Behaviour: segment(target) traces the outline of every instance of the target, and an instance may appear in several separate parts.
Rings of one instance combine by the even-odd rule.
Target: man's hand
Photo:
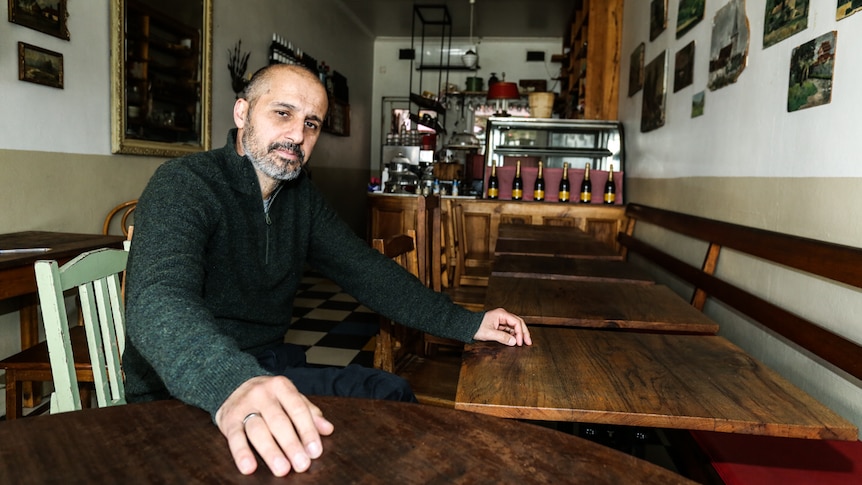
[[[481,341],[496,341],[505,345],[514,346],[531,345],[532,342],[529,331],[523,319],[501,308],[485,312],[481,325],[474,336],[474,340]]]
[[[330,435],[335,427],[324,418],[321,410],[300,393],[286,376],[260,376],[248,380],[235,390],[216,412],[215,421],[227,441],[236,465],[240,472],[246,475],[253,474],[257,467],[257,461],[250,445],[255,449],[275,476],[285,476],[292,469],[298,472],[305,472],[310,466],[312,460],[322,455],[321,435]]]

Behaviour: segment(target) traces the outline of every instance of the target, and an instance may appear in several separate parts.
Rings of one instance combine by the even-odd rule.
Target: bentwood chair
[[[380,316],[380,330],[375,341],[374,364],[375,368],[398,374],[409,382],[417,398],[421,403],[447,407],[454,407],[455,398],[460,371],[461,350],[455,351],[441,350],[431,355],[425,353],[425,333],[392,321]],[[397,262],[409,272],[418,278],[418,257],[415,242],[415,231],[409,229],[406,234],[400,234],[387,239],[374,239],[371,244],[378,251]]]
[[[79,410],[82,406],[71,340],[64,292],[76,288],[80,301],[98,407],[126,404],[122,372],[120,363],[125,341],[124,311],[121,290],[121,278],[126,266],[128,251],[104,248],[82,254],[60,267],[54,260],[41,260],[36,262],[35,269],[38,291],[50,361],[52,377],[55,389],[51,396],[50,409],[51,413]]]
[[[122,203],[111,209],[106,216],[103,225],[102,233],[106,235],[109,234],[118,217],[119,220],[119,226],[124,236],[130,239],[129,228],[132,226],[134,218],[133,216],[138,200],[134,199]]]

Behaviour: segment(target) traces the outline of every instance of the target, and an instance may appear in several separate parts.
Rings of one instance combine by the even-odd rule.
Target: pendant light
[[[473,17],[475,0],[469,0],[470,6],[469,42],[469,48],[467,52],[462,55],[462,61],[466,68],[473,69],[477,64],[478,60],[478,56],[473,47]]]

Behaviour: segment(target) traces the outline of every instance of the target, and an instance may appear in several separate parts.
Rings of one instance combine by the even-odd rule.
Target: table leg
[[[29,348],[39,343],[39,321],[36,295],[27,295],[22,297],[20,309],[21,347],[23,350]],[[34,407],[41,403],[42,393],[42,386],[41,382],[20,382],[20,388],[24,407]],[[7,386],[7,397],[9,390]]]

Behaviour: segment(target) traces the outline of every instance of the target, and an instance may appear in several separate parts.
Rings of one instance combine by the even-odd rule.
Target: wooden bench
[[[717,300],[801,349],[855,379],[862,379],[862,346],[828,330],[819,325],[716,276],[721,249],[726,248],[771,263],[858,288],[862,288],[862,249],[688,215],[631,203],[626,210],[627,228],[617,236],[625,255],[636,254],[693,286],[691,303],[701,311],[709,298]],[[704,462],[710,467],[700,470],[695,466],[685,467],[684,473],[697,480],[708,483],[782,483],[862,483],[862,444],[858,441],[832,441],[779,438],[706,432],[693,432],[688,435],[674,433],[675,440],[687,441],[677,448],[690,451],[700,449],[702,454],[689,454],[683,462],[690,464]],[[634,236],[635,224],[647,224],[707,243],[702,265],[696,268],[672,254],[673,249],[662,250]]]

